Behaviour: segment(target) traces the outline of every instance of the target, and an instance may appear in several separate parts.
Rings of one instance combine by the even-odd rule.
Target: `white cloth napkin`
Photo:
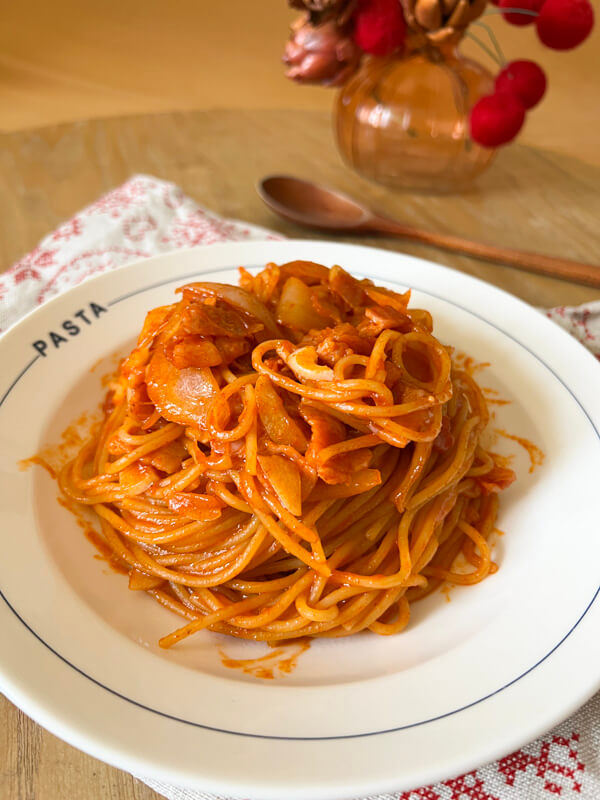
[[[200,207],[173,184],[139,174],[104,196],[44,238],[37,247],[0,277],[0,331],[4,330],[37,305],[91,276],[120,266],[134,260],[179,248],[219,242],[284,238],[278,234],[241,222],[224,219]],[[496,762],[429,787],[371,797],[365,800],[549,800],[559,797],[563,800],[600,800],[600,692],[572,717],[538,740]],[[568,330],[600,359],[600,301],[575,308],[561,306],[546,312],[549,317]],[[231,800],[226,798],[165,784],[151,779],[140,779],[170,800]]]

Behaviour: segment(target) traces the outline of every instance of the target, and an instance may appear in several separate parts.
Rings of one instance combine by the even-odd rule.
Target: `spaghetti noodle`
[[[511,483],[515,476],[481,446],[480,437],[489,417],[485,399],[472,377],[452,364],[451,351],[433,336],[430,313],[408,307],[410,292],[400,294],[312,262],[297,261],[282,265],[269,264],[256,277],[241,269],[240,287],[213,283],[192,283],[181,288],[178,302],[149,311],[135,349],[122,363],[105,401],[103,426],[59,475],[60,488],[69,500],[94,509],[107,547],[129,573],[129,589],[144,591],[186,622],[159,642],[166,648],[203,629],[270,643],[302,637],[340,637],[366,630],[385,635],[401,631],[409,620],[410,604],[444,582],[475,584],[495,570],[487,540],[495,524],[499,491]],[[466,565],[462,570],[453,566],[460,553]]]

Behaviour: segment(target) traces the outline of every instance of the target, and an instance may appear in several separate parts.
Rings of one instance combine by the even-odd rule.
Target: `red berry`
[[[515,96],[527,110],[539,103],[545,93],[547,82],[545,74],[539,65],[529,60],[517,60],[507,64],[498,75],[495,82],[496,93],[506,92]]]
[[[498,4],[500,8],[515,9],[519,9],[538,13],[545,0],[499,0]],[[504,12],[502,15],[508,23],[518,26],[524,26],[535,23],[536,17],[532,14],[522,14],[515,12]]]
[[[401,6],[399,0],[359,0],[358,7],[354,17],[355,26],[354,31],[354,40],[361,49],[368,53],[379,56],[387,55],[402,47],[405,40],[406,26]]]
[[[546,0],[544,5],[536,21],[537,31],[539,38],[547,47],[557,50],[566,50],[576,47],[584,41],[592,30],[594,23],[594,12],[590,0]]]
[[[522,104],[514,95],[507,93],[498,93],[480,98],[471,110],[470,119],[471,138],[481,146],[493,148],[507,143],[514,139],[519,132],[523,124],[525,116],[525,109]]]

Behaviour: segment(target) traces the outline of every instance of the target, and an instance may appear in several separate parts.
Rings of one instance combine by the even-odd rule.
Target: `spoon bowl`
[[[342,193],[295,177],[282,175],[272,175],[264,178],[257,185],[258,194],[268,207],[281,216],[298,224],[324,230],[349,231],[364,229],[373,216],[368,209]]]

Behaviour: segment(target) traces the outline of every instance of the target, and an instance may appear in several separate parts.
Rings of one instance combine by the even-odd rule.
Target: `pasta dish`
[[[129,575],[129,589],[143,591],[185,620],[159,642],[167,648],[201,629],[269,643],[301,637],[343,637],[367,630],[384,635],[398,633],[408,624],[411,604],[445,582],[474,585],[496,570],[488,541],[497,517],[498,493],[514,480],[514,474],[480,444],[488,416],[485,398],[472,376],[452,362],[452,349],[437,341],[429,312],[409,307],[410,292],[400,294],[353,277],[342,269],[299,260],[282,265],[270,264],[255,276],[241,268],[240,286],[194,282],[180,288],[177,302],[149,311],[135,348],[122,363],[103,404],[103,424],[58,477],[67,501],[93,508],[107,546]]]

